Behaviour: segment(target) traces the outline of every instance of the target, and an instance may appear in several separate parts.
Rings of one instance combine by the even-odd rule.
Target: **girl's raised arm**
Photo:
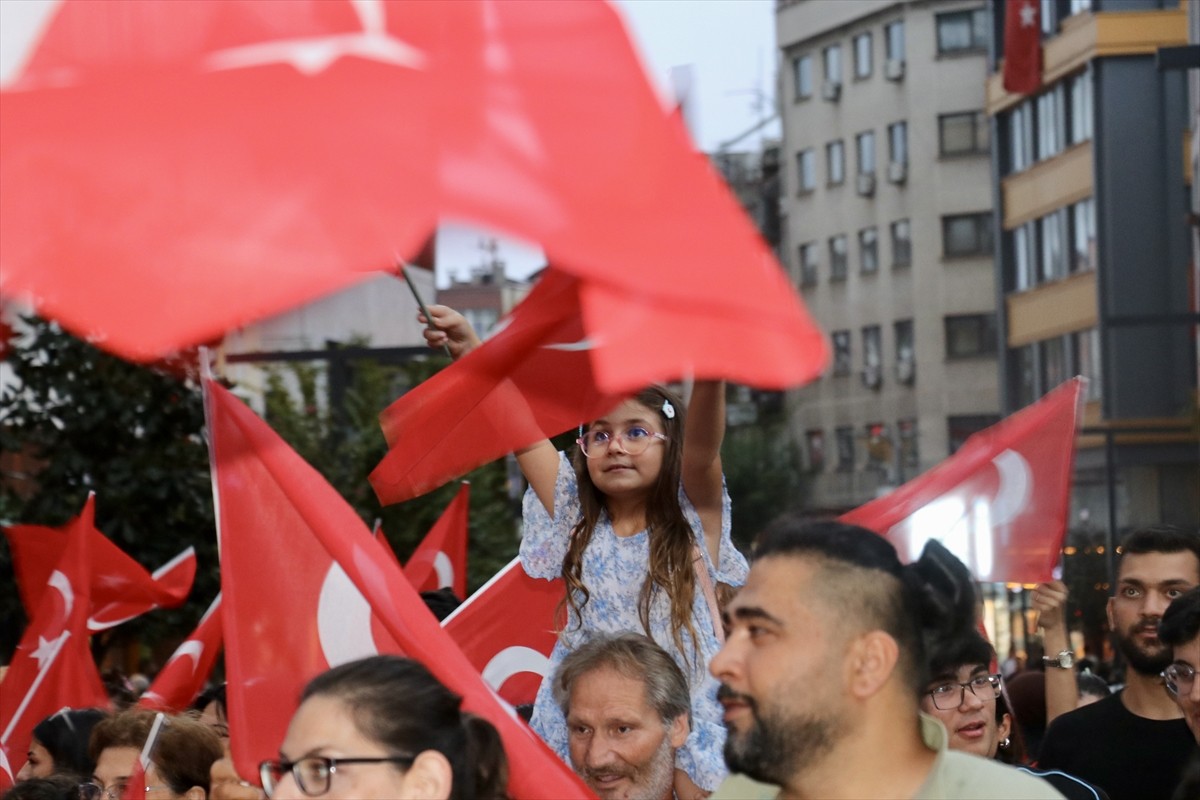
[[[723,479],[720,451],[725,431],[725,385],[723,381],[698,381],[694,386],[687,413],[682,456],[682,479],[684,491],[698,512],[712,563],[718,566],[722,524]]]

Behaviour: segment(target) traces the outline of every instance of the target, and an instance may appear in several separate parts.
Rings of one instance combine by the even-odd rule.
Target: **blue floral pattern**
[[[582,627],[573,612],[551,655],[548,676],[538,691],[531,723],[535,731],[569,764],[565,717],[553,699],[550,679],[567,653],[596,633],[645,632],[637,610],[640,592],[646,576],[649,557],[649,535],[646,530],[629,537],[617,537],[606,514],[601,517],[583,557],[583,580],[591,595],[584,609]],[[671,629],[669,598],[659,589],[652,598],[650,620],[653,639],[674,657],[688,679],[692,694],[692,730],[684,746],[677,753],[676,763],[699,787],[712,792],[727,775],[723,754],[725,731],[716,697],[718,682],[708,673],[708,665],[719,648],[708,604],[698,585],[693,602],[693,621],[699,640],[699,660],[694,656],[692,641],[686,630],[682,632],[683,651],[676,647]],[[550,579],[560,576],[570,534],[581,515],[577,479],[566,453],[561,453],[554,500],[555,515],[552,519],[532,489],[527,491],[523,503],[524,531],[519,555],[525,571],[532,577]],[[730,497],[723,491],[719,566],[714,570],[702,532],[699,515],[680,486],[680,504],[692,530],[713,584],[719,581],[736,587],[744,583],[748,569],[746,559],[734,546],[730,537]]]

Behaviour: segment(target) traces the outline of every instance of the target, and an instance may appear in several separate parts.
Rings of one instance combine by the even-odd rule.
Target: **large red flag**
[[[194,548],[189,547],[151,574],[94,527],[94,493],[90,493],[80,518],[59,529],[33,525],[8,526],[3,529],[12,551],[17,583],[24,607],[30,615],[38,608],[50,574],[65,550],[70,526],[80,524],[85,525],[92,539],[91,592],[91,607],[88,623],[89,630],[95,632],[115,626],[155,608],[171,608],[180,605],[190,592],[197,566]]]
[[[953,456],[905,485],[842,516],[842,521],[860,525],[884,535],[895,545],[902,560],[915,561],[927,540],[937,539],[964,562],[978,581],[1048,582],[1058,561],[1068,519],[1078,410],[1085,379],[1075,377],[1034,404],[969,438]]]
[[[212,670],[222,646],[222,615],[220,611],[221,597],[219,593],[190,636],[177,648],[157,675],[148,689],[139,699],[137,705],[156,710],[178,712],[186,710],[202,690]]]
[[[1007,0],[1005,23],[1003,72],[1002,77],[1003,87],[1006,91],[1023,94],[1035,92],[1042,84],[1040,4],[1037,0]]]
[[[601,2],[341,2],[67,2],[50,23],[35,56],[5,96],[5,124],[0,131],[0,292],[32,295],[45,314],[122,355],[145,359],[213,336],[389,267],[394,252],[413,253],[439,217],[463,218],[539,244],[569,271],[589,283],[582,309],[589,326],[610,312],[625,311],[625,335],[642,349],[644,359],[623,362],[625,348],[596,353],[600,389],[627,392],[634,381],[668,380],[688,370],[770,388],[798,383],[820,371],[825,349],[784,272],[707,159],[695,151],[680,120],[663,108],[613,8]],[[697,365],[686,335],[666,329],[661,313],[693,318],[719,346]]]
[[[549,668],[549,657],[557,640],[555,615],[565,592],[561,578],[550,581],[531,578],[520,565],[519,559],[514,559],[441,623],[491,688],[513,706],[533,703],[539,687]]]
[[[84,513],[67,525],[67,544],[60,559],[48,576],[42,602],[37,607],[0,685],[0,792],[12,785],[16,774],[25,763],[33,727],[46,717],[64,707],[108,707],[109,701],[90,651],[87,626],[90,595],[89,561],[94,540],[89,513],[90,502]]]
[[[427,534],[404,567],[404,572],[417,592],[449,587],[460,600],[466,596],[466,563],[468,547],[469,483],[464,481],[454,499]]]
[[[242,775],[255,774],[258,761],[275,755],[304,683],[329,666],[377,652],[401,653],[421,661],[440,680],[463,697],[465,707],[489,719],[499,729],[511,766],[509,793],[515,798],[563,798],[588,796],[579,779],[492,694],[470,663],[430,613],[401,570],[344,500],[241,401],[208,379],[204,381],[219,515],[233,761]]]

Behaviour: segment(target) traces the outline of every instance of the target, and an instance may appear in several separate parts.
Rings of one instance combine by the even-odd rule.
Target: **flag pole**
[[[408,273],[409,264],[397,254],[396,258],[397,268],[400,274],[403,278],[416,301],[422,314],[424,315],[427,321],[427,329],[432,330],[439,330],[435,324],[415,284]],[[453,358],[448,343],[442,348],[446,356]]]

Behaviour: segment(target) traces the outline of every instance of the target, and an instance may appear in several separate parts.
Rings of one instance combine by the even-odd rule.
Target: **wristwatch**
[[[1045,666],[1050,667],[1064,669],[1072,669],[1075,661],[1074,654],[1071,650],[1064,650],[1053,656],[1043,656],[1043,662]]]

